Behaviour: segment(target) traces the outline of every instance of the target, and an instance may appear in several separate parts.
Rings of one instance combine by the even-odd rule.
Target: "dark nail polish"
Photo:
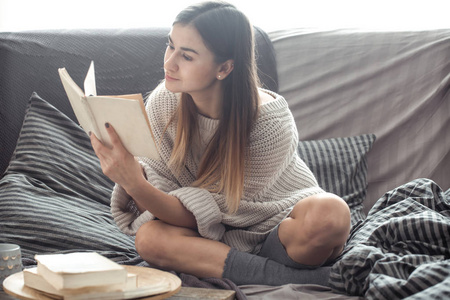
[[[106,124],[105,122],[105,127],[108,128],[109,128],[110,124],[107,122]]]

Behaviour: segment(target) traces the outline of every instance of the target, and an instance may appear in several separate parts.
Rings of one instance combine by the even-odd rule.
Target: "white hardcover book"
[[[75,252],[77,253],[42,255],[36,255],[35,258],[38,263],[37,270],[38,274],[40,275],[57,290],[70,289],[78,289],[80,288],[120,284],[125,285],[127,278],[127,271],[124,267],[97,253],[93,252]]]
[[[137,274],[127,273],[127,279],[125,284],[102,285],[93,287],[89,287],[77,289],[65,289],[59,290],[55,288],[37,272],[37,268],[35,267],[33,268],[25,269],[23,272],[25,286],[26,286],[44,293],[47,294],[51,294],[53,298],[61,298],[61,299],[70,295],[97,294],[95,295],[111,292],[119,292],[125,290],[133,290],[137,288]]]

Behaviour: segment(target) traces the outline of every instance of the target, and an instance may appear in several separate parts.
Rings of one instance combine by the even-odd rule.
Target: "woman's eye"
[[[190,61],[192,61],[192,58],[189,56],[185,54],[183,56],[185,60]]]
[[[187,61],[191,61],[193,60],[192,57],[191,57],[188,55],[184,53],[181,53],[183,54],[179,54]],[[166,45],[170,50],[175,50],[175,47],[169,42],[167,42]]]

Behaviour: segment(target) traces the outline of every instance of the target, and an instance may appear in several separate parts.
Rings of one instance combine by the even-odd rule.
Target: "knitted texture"
[[[168,91],[162,83],[151,94],[146,106],[153,132],[159,146],[160,161],[144,158],[139,159],[150,183],[157,188],[178,198],[186,208],[194,214],[200,235],[206,238],[220,241],[243,252],[257,253],[270,231],[286,217],[297,202],[305,197],[324,192],[318,185],[315,177],[297,153],[298,133],[293,117],[284,98],[270,91],[263,90],[276,99],[260,106],[259,115],[250,135],[249,154],[246,160],[246,165],[243,196],[237,212],[231,215],[227,211],[225,196],[220,193],[212,193],[192,185],[196,178],[201,158],[206,144],[216,129],[219,121],[199,116],[199,131],[203,136],[198,143],[192,145],[186,160],[186,166],[178,176],[168,165],[176,134],[176,126],[175,121],[165,130],[178,105],[179,97]],[[155,217],[149,212],[140,215],[132,200],[120,186],[116,185],[112,195],[111,206],[113,216],[121,231],[133,236],[141,225]]]

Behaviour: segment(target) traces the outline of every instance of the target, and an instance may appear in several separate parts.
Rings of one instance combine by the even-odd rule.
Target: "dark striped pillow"
[[[33,94],[28,105],[23,125],[15,151],[9,166],[0,183],[0,242],[15,243],[21,246],[25,262],[32,259],[36,253],[43,253],[73,251],[96,251],[116,261],[126,262],[137,257],[133,238],[121,233],[111,216],[109,204],[113,183],[103,175],[97,158],[92,149],[87,135],[79,126],[50,104]]]
[[[320,186],[325,190],[340,196],[348,203],[352,214],[352,225],[358,221],[365,218],[363,207],[363,202],[366,196],[367,184],[367,164],[366,155],[371,148],[376,138],[374,134],[367,134],[358,136],[307,141],[299,141],[298,150],[300,156],[309,167],[317,179]]]

